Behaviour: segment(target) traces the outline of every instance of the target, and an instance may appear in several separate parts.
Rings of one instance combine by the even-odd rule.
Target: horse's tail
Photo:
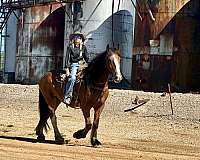
[[[49,126],[47,122],[48,119],[50,115],[50,110],[47,103],[46,102],[43,95],[41,91],[39,89],[39,108],[40,120],[44,122],[44,124],[45,122],[44,127],[46,133],[50,127]]]

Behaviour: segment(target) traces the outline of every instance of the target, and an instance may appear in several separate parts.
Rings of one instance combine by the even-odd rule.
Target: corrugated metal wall
[[[194,90],[196,91],[200,89],[200,83],[199,85],[200,75],[200,69],[199,65],[200,59],[200,46],[199,48],[200,40],[200,1],[198,0],[192,0],[185,6],[180,10],[179,14],[176,15],[174,19],[175,25],[174,23],[175,28],[174,33],[175,33],[174,44],[177,49],[175,53],[174,53],[176,57],[177,61],[176,64],[174,84],[183,90]]]
[[[143,21],[141,22],[137,17],[136,24],[136,30],[134,55],[133,66],[133,85],[137,87],[142,88],[150,90],[154,90],[163,89],[163,84],[167,90],[167,83],[171,84],[174,90],[179,91],[199,90],[200,88],[199,79],[200,81],[200,69],[198,66],[200,59],[200,48],[198,44],[200,43],[200,38],[198,38],[200,33],[200,0],[194,0],[186,1],[159,0],[161,1],[151,1],[152,3],[150,6],[152,10],[155,19],[154,23],[148,14],[147,10],[144,5],[140,4],[142,9],[141,14],[142,12]],[[144,55],[145,54],[149,55],[150,66],[148,70],[142,69],[143,64],[142,60],[138,62],[138,56],[140,60]],[[137,72],[137,68],[140,68],[141,72]],[[170,75],[170,79],[166,77],[165,75]],[[161,79],[158,84],[157,79]],[[163,70],[163,67],[168,68]],[[159,73],[166,73],[164,75]],[[155,63],[157,64],[155,67]]]
[[[114,42],[119,43],[122,54],[122,71],[127,79],[132,79],[133,85],[137,85],[137,67],[141,67],[141,61],[145,73],[148,77],[148,71],[153,74],[152,78],[146,81],[151,81],[152,85],[148,86],[154,86],[153,83],[157,83],[156,79],[166,71],[170,71],[170,82],[177,88],[181,90],[186,90],[189,88],[200,88],[198,81],[200,78],[200,72],[198,68],[198,63],[200,48],[197,44],[200,43],[200,38],[197,38],[200,33],[200,6],[198,0],[184,0],[176,1],[170,0],[148,1],[154,17],[155,17],[155,22],[149,14],[144,1],[139,1],[139,10],[143,19],[141,22],[137,15],[135,30],[135,9],[131,1],[121,1],[121,5],[115,5],[114,12],[114,27],[112,28],[112,1],[87,0],[82,3],[83,14],[78,23],[81,27],[81,31],[87,36],[86,44],[91,57],[95,54],[103,51],[108,43],[112,46],[112,30],[114,34]],[[73,32],[72,27],[72,20],[68,18],[72,16],[70,4],[65,7],[68,14],[65,19],[65,11],[61,9],[59,4],[40,6],[25,9],[20,18],[22,22],[18,24],[17,50],[16,61],[16,81],[35,82],[48,70],[62,68],[64,58],[63,58],[66,48],[69,34]],[[141,60],[148,55],[147,62]],[[160,86],[167,82],[168,77],[164,80]],[[119,4],[120,0],[116,0],[114,4]],[[133,52],[133,66],[132,64],[132,51]],[[131,69],[133,67],[132,77],[131,75]],[[134,50],[132,48],[134,42]]]
[[[18,25],[17,49],[16,62],[16,81],[23,82],[36,82],[47,70],[62,68],[63,62],[64,61],[63,54],[65,55],[69,34],[73,33],[72,26],[75,24],[72,24],[75,15],[71,15],[72,5],[70,3],[66,5],[66,10],[67,14],[64,13],[64,10],[60,9],[61,5],[57,4],[41,6],[26,8],[20,17],[21,21]],[[132,50],[134,30],[133,29],[135,17],[135,10],[132,2],[115,0],[114,17],[114,26],[112,29],[112,17],[111,19],[112,11],[112,1],[87,0],[82,3],[83,15],[80,20],[75,23],[82,24],[82,28],[81,32],[85,34],[87,39],[86,41],[86,45],[91,56],[92,57],[105,50],[107,44],[112,45],[112,31],[113,29],[114,40],[116,47],[119,43],[122,55],[122,70],[126,78],[130,80],[131,79],[132,57]]]
[[[59,4],[52,4],[54,5],[49,5],[33,7],[25,9],[20,18],[21,21],[18,25],[18,40],[17,44],[16,67],[16,81],[22,82],[26,82],[35,83],[43,74],[49,70],[54,69],[62,68],[62,64],[64,45],[64,20],[65,16],[64,11]]]
[[[160,0],[156,2],[158,3],[153,3],[152,1],[152,5],[151,5],[155,19],[155,22],[153,23],[151,23],[151,31],[152,39],[156,38],[160,33],[166,26],[170,21],[181,9],[183,7],[190,1],[193,1],[191,0]]]

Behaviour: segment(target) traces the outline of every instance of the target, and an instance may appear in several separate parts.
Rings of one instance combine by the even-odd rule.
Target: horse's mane
[[[104,65],[105,59],[107,52],[105,51],[99,54],[88,64],[88,68],[93,69],[91,68],[96,67],[100,65]]]
[[[96,56],[88,65],[88,69],[91,69],[95,67],[101,67],[105,66],[105,60],[107,53],[107,51],[105,51],[101,53]],[[110,48],[112,51],[118,54],[120,53],[114,51],[118,50],[115,48]]]
[[[104,74],[108,71],[106,67],[106,56],[109,54],[106,49],[105,51],[99,54],[89,63],[87,68],[86,68],[84,76],[86,80],[86,81],[90,81],[89,83],[95,79],[101,78],[100,77],[102,73]],[[120,53],[115,51],[118,49],[114,48],[110,48],[111,51],[117,53],[120,57]]]
[[[105,51],[99,54],[90,62],[89,63],[87,68],[86,68],[84,76],[88,84],[92,82],[91,81],[100,76],[99,74],[103,72],[103,70],[104,72],[106,68],[105,61],[107,53],[107,51]]]

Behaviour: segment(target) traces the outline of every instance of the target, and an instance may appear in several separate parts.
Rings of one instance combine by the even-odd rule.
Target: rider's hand
[[[66,68],[64,69],[66,73],[66,76],[69,76],[70,72],[69,73],[69,68]]]

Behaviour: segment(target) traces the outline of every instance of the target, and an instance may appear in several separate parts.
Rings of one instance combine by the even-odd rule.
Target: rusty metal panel
[[[161,0],[154,6],[151,7],[154,8],[154,12],[153,13],[155,17],[155,22],[152,23],[151,27],[152,39],[156,38],[160,33],[173,18],[188,2],[193,1],[191,0]]]
[[[136,20],[135,43],[134,47],[140,48],[144,49],[150,47],[150,60],[153,57],[158,57],[155,61],[158,65],[158,70],[162,70],[159,65],[166,62],[161,57],[169,58],[169,54],[161,56],[158,55],[167,52],[171,54],[172,58],[173,70],[171,74],[171,83],[172,87],[174,87],[176,91],[182,91],[199,90],[200,88],[199,82],[200,76],[200,70],[199,66],[197,62],[200,57],[200,48],[198,44],[200,43],[200,0],[181,1],[160,0],[151,5],[153,13],[156,18],[156,22],[152,22],[148,15],[145,7],[140,6],[143,19],[141,22],[138,17]],[[144,74],[141,72],[145,80],[141,80],[141,82],[146,81],[146,88],[155,87],[161,87],[154,85],[157,83],[154,78],[146,78],[145,74],[149,74],[154,77],[159,77],[160,72],[154,72],[154,75],[151,70]],[[158,41],[160,46],[156,47],[160,51],[156,51],[157,55],[152,55],[151,52],[152,52],[151,45],[152,39]],[[136,80],[138,74],[137,69],[139,65],[133,61],[133,83],[140,85]],[[141,57],[145,55],[144,50],[140,55],[136,55],[140,52],[136,51],[133,57]],[[166,37],[167,34],[170,37]]]
[[[161,34],[160,37],[160,49],[159,47],[160,51],[160,54],[163,55],[172,55],[173,51],[173,43],[174,39],[173,34],[167,33],[163,34]]]
[[[167,87],[167,84],[173,81],[173,62],[174,64],[173,57],[171,56],[162,56],[156,55],[142,54],[138,54],[133,56],[133,70],[134,74],[133,79],[133,83],[134,89],[136,89],[148,91],[166,91]]]
[[[2,3],[1,5],[2,7],[16,9],[25,8],[41,5],[45,5],[59,3],[70,3],[78,1],[81,1],[79,0],[61,0],[63,1],[59,0],[4,0],[0,3]],[[80,0],[83,1],[85,0]]]
[[[142,0],[144,1],[137,1],[139,2],[138,5],[139,10],[141,13],[143,20],[142,22],[136,22],[140,24],[137,25],[142,27],[143,28],[149,29],[149,33],[146,30],[146,33],[141,33],[143,34],[150,34],[151,39],[155,39],[159,37],[156,37],[161,33],[166,26],[175,16],[179,12],[179,14],[185,14],[185,13],[190,14],[191,12],[191,8],[194,8],[199,5],[199,1],[197,0],[167,0],[151,1],[153,2],[149,3],[150,7],[148,8],[150,8],[155,19],[155,21],[152,21],[152,18],[149,18],[152,16],[149,16],[148,11],[148,9],[145,4],[146,2],[146,0]],[[192,3],[192,7],[185,10],[184,13],[181,13],[180,10],[188,4],[188,3]],[[139,36],[142,38],[143,35]]]
[[[20,18],[22,23],[18,23],[18,49],[16,59],[16,80],[22,82],[35,82],[47,71],[52,69],[56,69],[60,67],[62,68],[62,60],[64,45],[64,10],[60,8],[60,5],[45,5],[47,6],[42,6],[27,8]]]
[[[174,42],[177,49],[175,53],[176,57],[176,71],[175,69],[176,74],[175,83],[179,88],[187,90],[198,90],[200,89],[199,82],[200,72],[199,63],[196,62],[199,61],[200,55],[200,48],[198,44],[200,43],[199,34],[200,36],[200,23],[198,15],[199,13],[200,5],[196,5],[199,9],[195,10],[195,7],[193,7],[193,3],[189,3],[181,12],[182,16],[176,16],[175,19],[176,23],[175,24],[175,29],[174,34],[176,38]],[[182,14],[188,12],[189,8],[193,13],[191,14]]]

